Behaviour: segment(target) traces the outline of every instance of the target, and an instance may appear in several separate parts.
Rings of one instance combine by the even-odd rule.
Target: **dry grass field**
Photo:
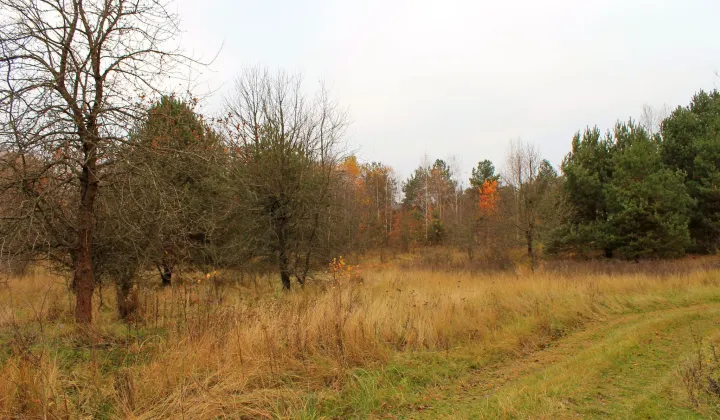
[[[130,324],[118,321],[112,289],[104,291],[102,306],[95,302],[95,321],[89,331],[79,331],[72,318],[72,299],[62,279],[39,268],[0,284],[0,418],[126,418],[130,419],[301,418],[535,418],[698,416],[718,415],[698,381],[695,401],[689,396],[688,364],[704,344],[720,337],[720,260],[710,257],[671,262],[617,263],[549,263],[534,272],[519,269],[486,273],[417,263],[408,258],[382,264],[365,261],[362,272],[343,273],[284,294],[273,277],[234,278],[230,273],[189,274],[171,288],[141,284],[139,316]]]

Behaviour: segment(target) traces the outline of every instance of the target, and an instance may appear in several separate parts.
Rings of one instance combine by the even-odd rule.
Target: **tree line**
[[[164,80],[198,63],[173,46],[179,18],[156,0],[64,1],[0,0],[0,71],[3,77],[0,91],[0,254],[6,267],[17,261],[42,261],[69,274],[76,297],[76,320],[91,323],[93,291],[103,280],[116,285],[120,317],[132,318],[137,302],[138,277],[154,270],[160,283],[171,286],[182,267],[209,272],[218,269],[242,270],[249,266],[263,266],[276,272],[283,289],[303,285],[338,255],[378,250],[381,256],[422,246],[445,245],[464,250],[470,260],[503,266],[511,249],[521,249],[529,266],[535,268],[543,254],[630,259],[676,257],[688,253],[716,253],[720,238],[720,93],[703,91],[665,117],[647,110],[644,123],[620,122],[604,135],[597,126],[580,132],[572,139],[571,150],[557,170],[531,142],[513,141],[504,162],[479,161],[465,189],[452,164],[440,159],[424,162],[404,181],[386,163],[363,163],[343,152],[348,116],[323,87],[308,95],[299,76],[253,68],[241,72],[219,115],[203,116],[196,97],[164,93]]]
[[[409,220],[404,233],[415,243],[429,244],[442,242],[464,247],[472,259],[475,247],[494,253],[504,249],[521,246],[525,247],[528,263],[535,267],[542,246],[542,253],[591,258],[600,256],[633,260],[644,258],[673,258],[689,253],[715,254],[720,244],[720,93],[699,91],[688,105],[679,107],[661,118],[662,113],[646,108],[641,121],[618,121],[614,127],[603,134],[596,125],[579,132],[571,139],[571,148],[557,171],[531,143],[513,142],[499,175],[491,161],[482,161],[473,169],[468,188],[462,191],[443,160],[419,167],[403,185],[402,217]]]

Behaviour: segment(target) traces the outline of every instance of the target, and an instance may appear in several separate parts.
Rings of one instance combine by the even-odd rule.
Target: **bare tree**
[[[654,135],[659,133],[663,122],[671,113],[671,111],[667,104],[663,105],[662,107],[656,108],[650,105],[646,104],[643,107],[639,122],[641,126],[645,128],[650,135]]]
[[[94,281],[93,246],[96,220],[95,205],[107,169],[117,161],[119,147],[127,142],[135,121],[144,114],[140,98],[155,93],[162,79],[173,76],[178,64],[188,62],[171,44],[177,33],[177,19],[160,0],[0,0],[0,73],[3,77],[0,92],[0,147],[4,153],[2,163],[12,175],[2,187],[4,192],[15,196],[23,202],[19,210],[3,217],[8,223],[7,232],[23,232],[26,248],[33,252],[47,251],[67,261],[73,272],[73,284],[76,295],[75,318],[80,323],[91,323]]]
[[[521,140],[511,142],[502,178],[504,182],[510,190],[512,200],[505,204],[510,204],[506,211],[513,215],[517,239],[521,240],[526,247],[532,269],[537,265],[537,254],[534,243],[539,239],[541,233],[549,227],[549,221],[555,217],[553,207],[550,203],[551,199],[552,184],[557,175],[548,161],[541,159],[538,148],[532,143],[526,143]]]
[[[336,169],[341,157],[339,147],[347,125],[346,117],[328,97],[324,88],[311,100],[302,94],[300,77],[280,73],[272,76],[267,70],[247,69],[237,81],[235,91],[228,101],[228,138],[233,142],[238,174],[238,192],[245,210],[244,216],[253,220],[253,231],[243,236],[254,241],[254,248],[263,254],[276,256],[283,288],[290,289],[292,274],[301,285],[305,283],[322,222],[331,202],[330,190],[338,173]]]

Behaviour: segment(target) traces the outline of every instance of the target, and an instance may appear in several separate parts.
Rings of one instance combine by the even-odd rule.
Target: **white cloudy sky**
[[[350,146],[365,161],[379,160],[392,166],[405,178],[427,153],[430,159],[456,156],[465,175],[477,161],[488,158],[501,165],[510,139],[519,138],[537,143],[545,157],[558,164],[568,149],[573,132],[597,123],[605,131],[615,120],[639,117],[643,104],[676,106],[687,103],[695,90],[715,88],[720,82],[716,73],[720,68],[720,0],[413,0],[316,0],[294,1],[264,0],[178,0],[177,6],[185,31],[182,44],[197,56],[212,57],[223,44],[222,51],[203,78],[216,93],[207,103],[208,112],[219,107],[240,68],[256,65],[302,73],[309,86],[323,79],[351,115]]]

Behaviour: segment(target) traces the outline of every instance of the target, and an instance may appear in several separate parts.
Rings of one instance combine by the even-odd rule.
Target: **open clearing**
[[[695,409],[690,403],[679,373],[679,368],[695,351],[697,338],[715,340],[720,334],[720,303],[715,302],[626,314],[590,323],[581,330],[547,344],[544,348],[525,355],[499,360],[483,358],[481,349],[467,350],[469,354],[477,354],[475,363],[456,351],[448,357],[446,365],[426,354],[427,370],[423,371],[422,363],[406,356],[382,373],[364,372],[357,384],[353,417],[400,418],[424,419],[443,418],[481,419],[486,418],[632,418],[655,419],[680,418],[719,418],[718,413],[710,407]],[[324,417],[316,414],[308,417]],[[363,411],[374,406],[372,411]]]
[[[414,418],[502,418],[506,417],[529,418],[704,418],[700,413],[690,409],[686,395],[679,382],[678,367],[694,346],[693,335],[708,337],[720,335],[720,304],[707,304],[620,316],[606,322],[598,322],[579,332],[562,339],[545,349],[494,369],[482,370],[462,379],[458,384],[440,387],[438,394],[426,402],[429,408],[417,414],[406,414]]]
[[[189,273],[185,282],[167,289],[148,283],[140,289],[141,316],[129,324],[117,318],[113,293],[106,293],[92,330],[79,330],[72,322],[72,300],[61,280],[41,271],[24,278],[10,279],[0,292],[0,418],[202,419],[259,418],[341,419],[350,418],[718,418],[717,401],[703,398],[694,406],[680,374],[689,357],[697,355],[698,341],[705,347],[720,340],[720,273],[713,258],[649,265],[569,265],[528,272],[475,273],[437,269],[382,267],[368,269],[362,284],[346,279],[326,284],[317,283],[291,293],[280,292],[273,277],[234,281],[230,273],[218,273],[218,280],[201,281]]]

